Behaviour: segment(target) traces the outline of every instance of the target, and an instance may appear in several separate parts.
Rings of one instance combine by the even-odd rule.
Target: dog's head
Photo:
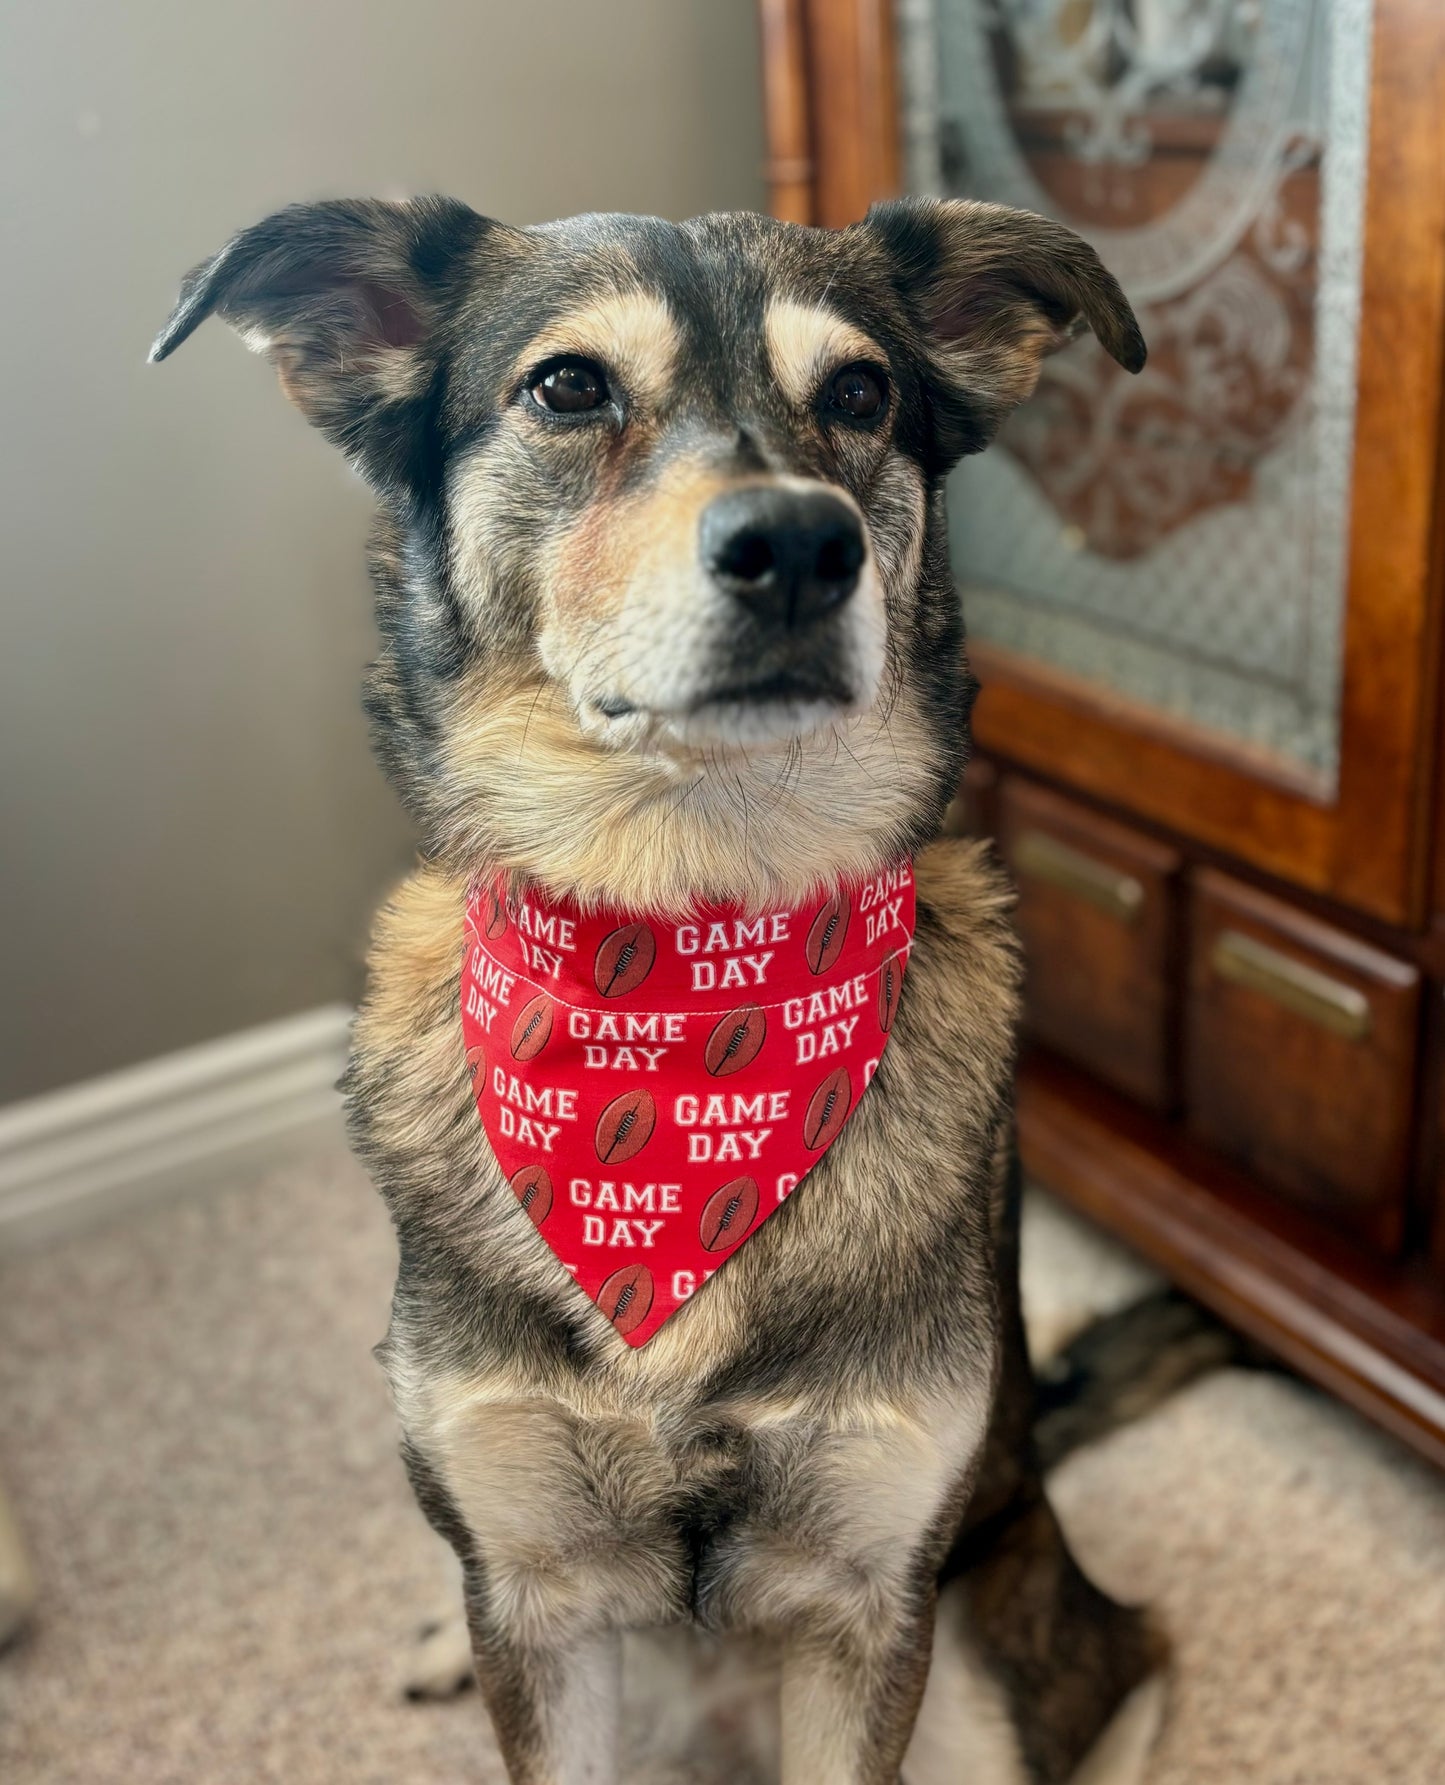
[[[446,200],[400,204],[334,202],[292,208],[243,233],[191,275],[152,356],[163,359],[214,311],[276,363],[285,392],[347,455],[382,498],[375,553],[384,648],[368,693],[383,756],[420,820],[428,848],[461,864],[504,863],[591,898],[674,904],[694,895],[788,898],[839,872],[867,872],[917,845],[935,828],[964,758],[969,681],[944,542],[940,479],[960,456],[984,447],[1007,412],[1033,390],[1042,357],[1087,325],[1123,365],[1142,366],[1145,347],[1120,288],[1077,236],[1041,218],[993,207],[925,201],[888,203],[845,231],[808,230],[749,215],[717,215],[681,225],[614,215],[513,230]]]

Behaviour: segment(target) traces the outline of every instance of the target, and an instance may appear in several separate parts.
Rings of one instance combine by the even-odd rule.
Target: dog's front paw
[[[403,1687],[406,1698],[415,1701],[445,1700],[474,1685],[475,1679],[470,1641],[464,1616],[459,1608],[455,1613],[424,1626],[414,1647],[407,1657],[403,1675]]]

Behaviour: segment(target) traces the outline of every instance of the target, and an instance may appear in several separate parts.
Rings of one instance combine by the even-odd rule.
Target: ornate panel
[[[1120,278],[1139,312],[1152,355],[1144,374],[1131,380],[1088,338],[1048,362],[1036,396],[1004,428],[1000,449],[962,466],[950,489],[956,561],[974,634],[1258,748],[1331,790],[1338,768],[1340,675],[1359,305],[1371,26],[1369,0],[898,0],[905,157],[914,190],[980,197],[1051,213],[1087,235]]]

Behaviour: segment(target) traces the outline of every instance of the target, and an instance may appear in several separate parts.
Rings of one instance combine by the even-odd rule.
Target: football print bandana
[[[915,922],[913,871],[905,865],[807,904],[750,915],[737,905],[706,906],[684,921],[582,910],[533,891],[509,900],[501,880],[473,885],[466,908],[461,1010],[467,1061],[481,1119],[502,1172],[541,1236],[631,1346],[640,1346],[761,1226],[835,1141],[876,1070],[895,1018]]]

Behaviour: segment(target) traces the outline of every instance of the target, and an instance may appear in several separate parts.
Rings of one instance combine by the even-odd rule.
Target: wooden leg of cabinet
[[[1437,1464],[1445,1468],[1445,1285],[1422,1259],[1393,1265],[1363,1256],[1345,1240],[1255,1191],[1249,1183],[1161,1121],[1048,1055],[1027,1057],[1020,1072],[1018,1107],[1020,1142],[1026,1172],[1145,1255],[1201,1302]]]

